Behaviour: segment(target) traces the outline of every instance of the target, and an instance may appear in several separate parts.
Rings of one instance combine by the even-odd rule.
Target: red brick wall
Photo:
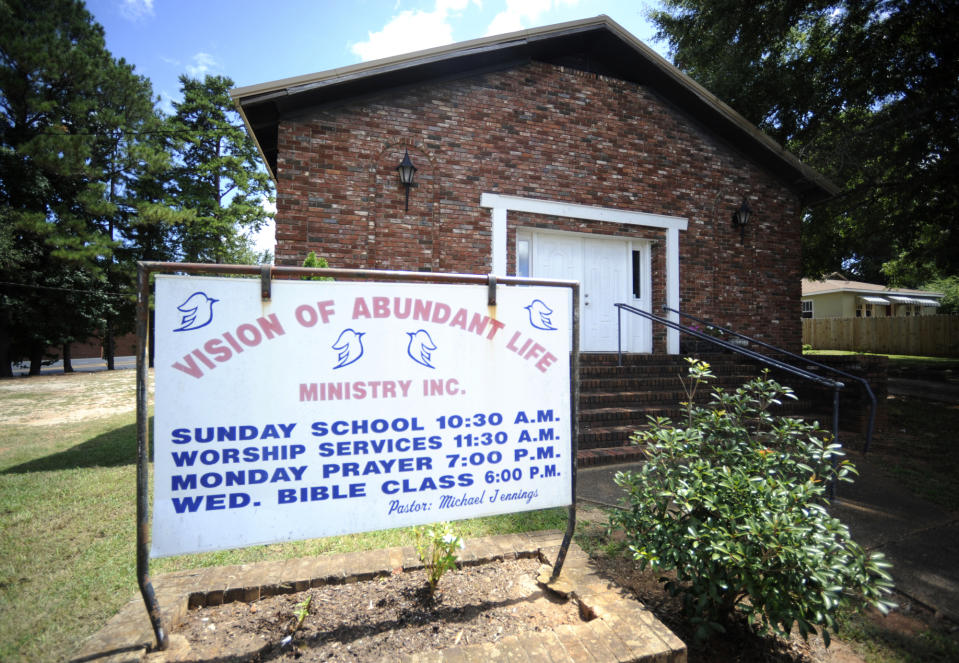
[[[627,82],[540,63],[529,63],[510,70],[466,77],[317,110],[279,125],[276,264],[301,264],[310,249],[327,258],[332,266],[487,273],[490,269],[490,211],[479,207],[481,193],[490,192],[688,218],[688,230],[680,233],[681,309],[793,349],[800,348],[800,203],[792,191],[648,89]],[[665,301],[664,231],[630,226],[513,214],[509,216],[509,264],[512,271],[516,225],[653,239],[654,311]],[[419,169],[407,212],[395,170],[406,148]],[[730,218],[746,194],[754,215],[742,241]]]

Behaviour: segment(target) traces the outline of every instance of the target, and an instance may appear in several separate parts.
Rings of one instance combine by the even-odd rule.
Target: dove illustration
[[[550,317],[553,312],[545,303],[538,299],[535,299],[525,308],[529,313],[530,324],[536,329],[547,330],[557,330],[552,324]]]
[[[212,321],[213,313],[213,304],[220,300],[209,297],[203,291],[197,291],[191,295],[181,304],[176,309],[182,313],[179,327],[173,330],[175,332],[180,332],[193,330],[201,328],[207,325]]]
[[[437,349],[437,347],[426,330],[421,329],[415,332],[406,332],[410,338],[408,349],[408,354],[413,361],[429,368],[434,369],[435,367],[430,363],[431,359],[431,352]]]
[[[364,351],[362,342],[362,338],[366,333],[356,331],[350,328],[342,330],[335,343],[331,347],[338,352],[338,363],[332,368],[338,369],[353,363],[362,357]]]

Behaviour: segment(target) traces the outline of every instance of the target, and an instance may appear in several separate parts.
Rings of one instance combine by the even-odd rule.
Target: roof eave
[[[874,290],[851,288],[838,288],[834,289],[802,293],[801,297],[810,297],[831,294],[847,294],[869,296],[897,296],[916,297],[943,298],[945,294],[928,291],[921,291],[879,290]]]

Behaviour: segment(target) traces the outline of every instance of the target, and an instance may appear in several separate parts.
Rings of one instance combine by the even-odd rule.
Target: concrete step
[[[667,417],[678,423],[685,417],[685,408],[680,404],[688,399],[679,376],[686,377],[688,363],[681,357],[638,355],[623,355],[623,366],[618,366],[616,353],[584,354],[581,363],[579,414],[580,420],[579,450],[590,453],[590,463],[602,462],[598,460],[609,456],[619,462],[626,456],[642,456],[642,450],[629,443],[634,432],[647,428],[649,417]],[[730,354],[716,354],[699,357],[710,362],[715,378],[698,392],[696,402],[702,404],[709,402],[713,389],[719,387],[730,391],[759,375],[761,368]],[[831,409],[814,399],[801,396],[799,400],[784,400],[782,405],[774,408],[774,415],[796,416],[831,427]],[[776,376],[782,382],[795,387],[788,378]]]

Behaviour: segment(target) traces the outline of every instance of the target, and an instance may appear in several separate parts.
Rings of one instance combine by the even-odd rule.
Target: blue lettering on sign
[[[224,485],[228,487],[238,485],[298,481],[302,479],[307,466],[277,468],[271,472],[261,469],[227,471],[222,474],[215,472],[209,472],[198,476],[197,474],[177,475],[172,476],[172,490],[194,490],[199,487],[208,488],[214,488]]]
[[[419,480],[405,479],[401,480],[387,480],[381,485],[381,489],[384,494],[391,495],[401,492],[410,493],[441,489],[447,489],[455,487],[467,487],[472,485],[474,480],[471,473],[462,473],[456,476],[442,475],[436,481],[431,477],[425,477]]]
[[[299,502],[324,501],[330,499],[342,499],[362,497],[366,496],[365,483],[353,483],[346,486],[335,485],[331,486],[326,485],[284,489],[279,489],[277,493],[278,504],[289,504]]]
[[[296,424],[291,422],[290,424],[268,424],[261,429],[256,426],[250,425],[209,427],[185,428],[177,428],[172,431],[172,443],[177,444],[184,444],[194,441],[201,443],[232,441],[247,441],[255,439],[289,439]]]
[[[374,454],[416,451],[434,450],[442,447],[441,436],[435,435],[428,438],[422,437],[392,439],[394,438],[363,440],[355,440],[335,442],[322,442],[318,445],[320,457]]]
[[[337,421],[330,423],[323,421],[314,422],[311,426],[312,434],[317,437],[323,437],[330,433],[337,436],[348,435],[364,435],[370,433],[384,433],[390,431],[396,432],[421,431],[425,428],[419,423],[417,417],[407,418],[397,418],[389,421],[384,419],[344,421]]]
[[[514,424],[525,423],[537,423],[554,422],[559,421],[559,418],[554,417],[553,409],[549,409],[545,410],[538,410],[534,416],[532,413],[528,415],[521,411],[518,412],[514,420]]]
[[[176,513],[179,514],[198,511],[205,504],[205,511],[215,510],[241,508],[250,505],[252,501],[248,493],[237,493],[184,497],[175,497],[171,499]]]
[[[200,451],[195,449],[187,451],[172,451],[171,454],[176,467],[191,467],[197,464],[208,465],[246,462],[247,463],[274,460],[294,460],[306,451],[306,446],[299,444],[292,444],[288,445],[276,445],[260,447],[248,447],[241,449],[233,448],[219,449],[211,448]]]
[[[393,471],[406,472],[432,469],[432,460],[428,457],[393,459],[367,461],[360,470],[361,463],[355,462],[345,462],[341,464],[329,463],[323,465],[323,479],[339,474],[345,477],[350,476],[366,476],[370,474],[384,474]]]
[[[431,504],[426,502],[421,502],[413,501],[404,503],[397,499],[395,499],[390,501],[389,508],[387,515],[397,514],[412,513],[431,510]]]

